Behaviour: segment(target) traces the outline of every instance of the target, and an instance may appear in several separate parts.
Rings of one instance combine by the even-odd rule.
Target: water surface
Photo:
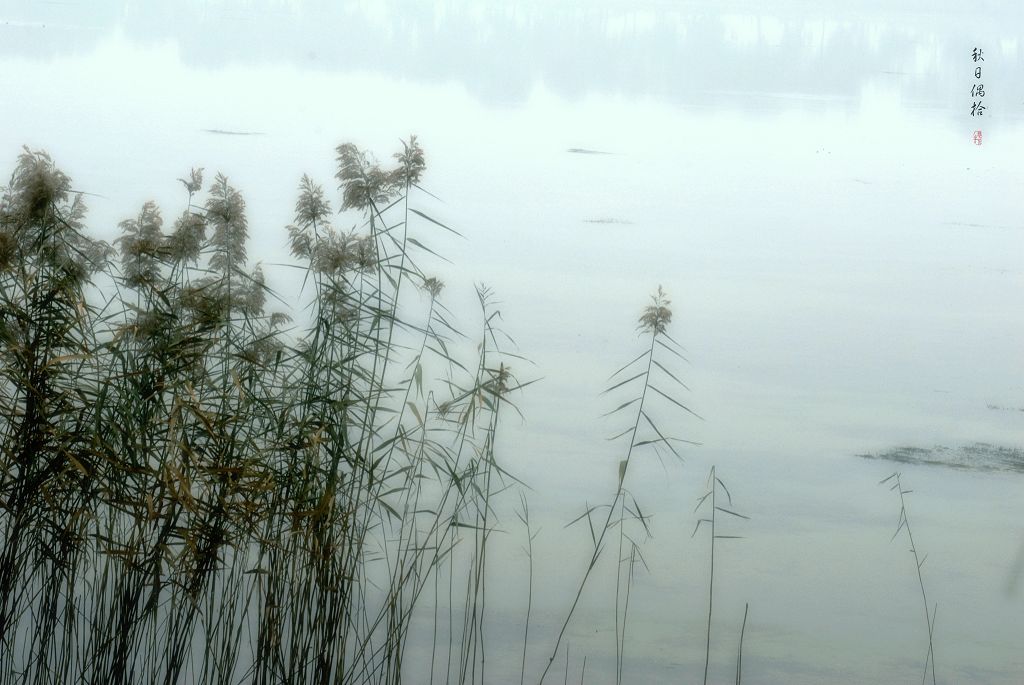
[[[530,673],[538,673],[585,562],[589,534],[563,525],[613,492],[622,447],[604,440],[622,427],[599,416],[616,405],[600,393],[609,374],[640,351],[634,321],[659,283],[673,298],[673,336],[687,348],[685,401],[703,417],[673,416],[671,429],[702,446],[684,448],[685,463],[638,461],[628,486],[655,519],[631,606],[626,678],[630,682],[696,682],[702,674],[708,541],[690,537],[708,469],[714,463],[749,522],[729,522],[739,539],[718,550],[712,678],[731,683],[743,607],[751,605],[744,647],[744,682],[767,684],[917,682],[927,646],[913,562],[896,530],[899,501],[878,481],[902,469],[917,543],[929,555],[924,578],[937,605],[936,658],[940,681],[1009,684],[1024,679],[1022,597],[1012,572],[1024,535],[1024,476],[1012,472],[938,468],[895,448],[1021,450],[1024,412],[992,409],[1024,407],[1024,266],[1021,10],[1009,1],[971,10],[954,3],[910,3],[897,12],[872,1],[849,5],[788,2],[767,15],[754,3],[511,2],[496,9],[484,3],[270,3],[221,2],[15,3],[0,10],[0,156],[11,168],[22,144],[46,148],[90,197],[93,233],[113,239],[117,223],[152,198],[172,214],[184,206],[177,178],[194,165],[224,172],[247,197],[254,261],[282,262],[298,178],[305,172],[331,186],[334,145],[350,140],[386,158],[412,132],[427,149],[429,168],[420,207],[467,234],[467,242],[422,231],[456,265],[434,264],[465,327],[475,326],[473,283],[483,280],[499,293],[506,327],[534,364],[515,369],[523,378],[544,377],[519,400],[527,422],[509,421],[499,457],[530,486],[540,534]],[[489,603],[494,682],[517,678],[526,566],[510,516],[508,541],[498,549]],[[569,636],[572,677],[587,654],[587,683],[614,682],[613,575],[596,575]],[[985,119],[969,116],[973,46],[986,50]],[[296,286],[285,270],[267,267],[269,283],[285,292]]]

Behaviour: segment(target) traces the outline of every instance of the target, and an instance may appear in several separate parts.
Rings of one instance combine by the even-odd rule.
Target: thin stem
[[[711,517],[710,521],[711,529],[710,568],[708,603],[708,610],[706,636],[706,648],[703,683],[707,685],[710,654],[711,628],[712,623],[714,576],[715,548],[716,533],[715,529],[716,523],[716,497],[717,483],[714,466],[712,466],[710,475],[711,485]]]
[[[743,643],[749,608],[749,602],[745,606],[744,616],[741,628],[737,658],[736,677],[736,685],[741,685],[742,662],[743,648]]]

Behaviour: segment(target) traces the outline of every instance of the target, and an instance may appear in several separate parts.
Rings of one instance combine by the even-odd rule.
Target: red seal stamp
[[[976,145],[982,145],[982,130],[976,130],[972,136],[972,142]]]

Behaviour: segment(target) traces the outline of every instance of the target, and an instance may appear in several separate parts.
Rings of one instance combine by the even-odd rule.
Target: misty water
[[[253,241],[249,260],[263,262],[271,288],[297,294],[298,283],[283,266],[298,179],[305,173],[332,187],[335,145],[349,140],[386,159],[411,132],[420,137],[429,167],[417,206],[465,234],[467,241],[417,227],[454,264],[433,263],[462,326],[477,326],[474,283],[485,282],[502,301],[503,324],[529,362],[515,368],[521,380],[541,379],[516,398],[525,420],[510,415],[499,431],[499,460],[532,488],[535,580],[527,681],[538,676],[589,557],[590,534],[567,523],[614,493],[622,445],[605,440],[624,427],[603,415],[617,404],[601,394],[611,373],[642,351],[635,320],[658,284],[672,297],[672,334],[687,350],[684,400],[701,418],[674,416],[672,432],[701,445],[682,447],[683,463],[647,454],[631,468],[628,487],[653,520],[630,605],[625,682],[699,682],[703,674],[709,544],[693,513],[712,464],[749,520],[731,519],[717,551],[711,682],[733,682],[743,608],[749,604],[743,656],[744,683],[917,683],[926,657],[927,633],[913,559],[897,529],[899,498],[879,481],[900,469],[930,600],[936,603],[935,662],[939,682],[1009,684],[1024,680],[1024,477],[1018,464],[1024,441],[1024,211],[1023,12],[1008,1],[974,9],[949,2],[907,3],[898,12],[881,3],[781,3],[770,13],[753,3],[527,2],[347,3],[192,2],[12,2],[0,7],[0,157],[11,169],[22,145],[46,149],[88,197],[92,235],[112,240],[118,223],[151,199],[172,214],[184,207],[179,179],[194,165],[225,173],[246,198]],[[488,581],[488,674],[492,682],[517,682],[527,588],[524,529],[507,511]],[[578,681],[585,654],[588,683],[614,682],[614,567],[606,555],[567,634],[570,680]],[[973,47],[984,49],[985,114],[972,118]],[[430,657],[415,641],[409,662]],[[565,649],[555,659],[559,682],[565,670]]]

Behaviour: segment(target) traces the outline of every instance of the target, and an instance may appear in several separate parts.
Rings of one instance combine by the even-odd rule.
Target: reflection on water
[[[114,28],[140,44],[175,43],[186,65],[210,69],[233,64],[284,64],[307,70],[370,71],[422,82],[463,84],[470,93],[491,104],[522,104],[538,81],[565,98],[597,93],[661,99],[703,109],[839,108],[853,112],[864,88],[875,81],[898,89],[908,107],[939,107],[958,113],[963,104],[964,51],[979,43],[987,47],[994,78],[986,103],[1003,118],[1020,118],[1012,93],[1024,91],[1024,76],[1016,31],[1024,12],[1017,3],[995,3],[999,10],[978,11],[949,0],[893,9],[882,3],[780,3],[771,13],[757,14],[749,2],[689,3],[599,1],[586,3],[523,1],[491,4],[472,0],[444,0],[435,3],[306,1],[273,3],[269,8],[225,0],[158,1],[145,3],[70,0],[58,3],[27,3],[8,9],[0,21],[0,54],[40,57],[81,54],[92,49]]]

